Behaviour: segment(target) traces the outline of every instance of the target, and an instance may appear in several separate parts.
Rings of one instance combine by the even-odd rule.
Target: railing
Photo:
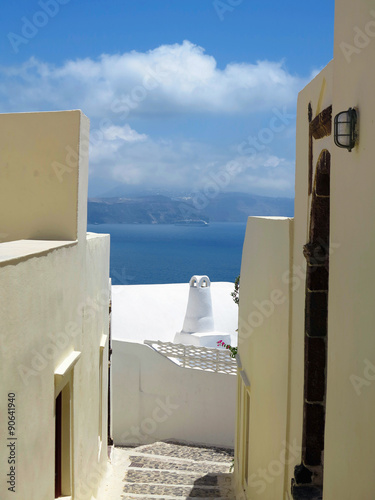
[[[167,342],[144,340],[144,344],[148,345],[160,354],[166,357],[180,366],[186,368],[195,368],[208,371],[233,375],[237,375],[237,365],[235,359],[230,357],[230,352],[221,348],[209,348],[191,345],[177,344]]]

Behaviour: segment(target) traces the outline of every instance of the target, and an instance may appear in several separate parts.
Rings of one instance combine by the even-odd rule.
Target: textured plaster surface
[[[7,242],[0,245],[0,265],[4,265],[6,263],[21,261],[34,256],[40,256],[53,250],[75,244],[75,242],[69,242],[37,240],[17,240],[15,241]]]

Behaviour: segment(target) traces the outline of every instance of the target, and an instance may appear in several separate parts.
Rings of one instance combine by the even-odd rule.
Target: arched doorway
[[[312,159],[313,139],[320,139],[331,134],[331,123],[332,109],[330,106],[310,122],[309,153],[309,181],[308,194],[311,194],[311,207],[309,221],[309,229],[308,242],[304,245],[303,252],[307,262],[306,275],[304,338],[304,387],[303,414],[302,463],[295,468],[295,477],[292,481],[292,493],[294,499],[321,498],[323,485],[324,445],[326,398],[327,342],[329,270],[330,222],[330,177],[331,155],[327,149],[323,149],[320,154],[314,172]]]

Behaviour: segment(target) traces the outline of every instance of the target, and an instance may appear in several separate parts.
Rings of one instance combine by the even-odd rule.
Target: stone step
[[[230,463],[234,455],[233,449],[219,448],[216,447],[194,446],[177,443],[156,442],[150,445],[144,445],[136,448],[137,452],[138,453],[150,455],[157,455],[160,457],[171,457],[196,461],[223,463]]]
[[[194,446],[177,443],[158,442],[151,445],[146,445],[135,447],[129,456],[130,464],[126,470],[123,487],[123,500],[135,500],[139,499],[148,500],[157,499],[161,500],[186,499],[193,498],[203,500],[234,500],[231,488],[231,475],[229,471],[233,455],[233,450],[221,448],[213,448],[202,446]]]
[[[231,474],[221,474],[221,475],[196,473],[168,471],[160,470],[145,470],[132,468],[134,469],[128,469],[125,476],[125,481],[132,483],[152,483],[172,485],[189,485],[213,487],[220,486],[230,486],[231,482]]]
[[[122,500],[154,500],[152,499],[159,500],[174,500],[183,499],[185,500],[191,498],[196,498],[198,497],[184,496],[180,497],[172,496],[168,496],[162,495],[164,496],[156,495],[146,495],[148,496],[140,495],[132,495],[130,496],[124,496],[123,495]],[[227,497],[199,497],[199,500],[234,500],[234,496],[229,496]]]
[[[132,455],[129,457],[130,463],[130,468],[136,467],[137,468],[141,468],[161,470],[169,470],[184,471],[199,472],[203,474],[214,473],[229,473],[230,464],[221,464],[196,462],[178,459],[180,460],[175,459],[172,461],[169,456],[164,458],[156,457],[152,457],[141,455]]]
[[[157,484],[128,483],[124,485],[123,492],[125,494],[124,499],[128,498],[135,495],[147,496],[156,495],[164,497],[170,496],[174,498],[184,497],[185,498],[210,498],[208,499],[226,497],[230,498],[231,492],[231,488],[207,488],[195,486],[194,487],[181,485],[179,486],[175,485]]]
[[[192,498],[196,498],[198,497],[185,496],[179,497],[173,496],[147,495],[149,496],[139,495],[133,495],[131,496],[124,496],[123,495],[122,500],[171,500],[185,499],[184,500]],[[199,497],[199,500],[234,500],[234,499],[233,495],[229,497]]]

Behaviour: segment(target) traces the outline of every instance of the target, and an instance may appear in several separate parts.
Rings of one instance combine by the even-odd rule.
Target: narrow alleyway
[[[163,500],[198,498],[202,500],[207,499],[234,500],[231,485],[232,475],[229,471],[234,451],[220,448],[190,446],[182,444],[158,442],[150,445],[145,445],[133,448],[115,448],[112,457],[112,478],[108,476],[108,484],[105,492],[98,496],[98,500],[119,500],[156,499]]]

